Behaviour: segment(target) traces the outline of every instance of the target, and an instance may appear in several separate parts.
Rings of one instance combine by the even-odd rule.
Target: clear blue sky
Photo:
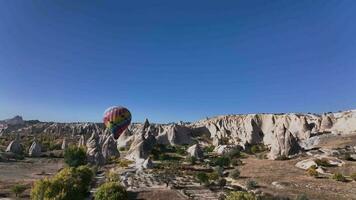
[[[61,121],[101,121],[103,112],[108,107],[114,105],[124,105],[132,111],[134,121],[141,121],[146,117],[157,122],[166,122],[182,120],[191,121],[220,114],[270,112],[318,112],[335,111],[356,108],[356,1],[350,0],[279,0],[242,1],[234,0],[219,1],[215,0],[146,1],[90,0],[6,0],[0,2],[0,119],[20,114],[26,119],[33,119]]]

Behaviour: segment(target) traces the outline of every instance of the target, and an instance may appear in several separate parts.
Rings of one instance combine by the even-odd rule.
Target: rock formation
[[[67,149],[68,145],[65,137],[62,142],[61,149],[63,150]]]
[[[192,146],[187,149],[187,151],[189,155],[198,159],[203,159],[204,157],[204,153],[199,144],[196,144]]]
[[[102,146],[102,154],[105,159],[108,160],[112,158],[115,158],[120,156],[120,154],[117,148],[116,142],[115,141],[111,135],[107,136],[105,141],[104,142]]]
[[[84,144],[86,144],[85,140],[84,135],[80,135],[80,137],[78,143],[78,147],[85,147],[86,145]]]
[[[35,139],[29,149],[29,156],[32,157],[37,157],[41,156],[41,145],[35,140],[37,139]]]
[[[17,154],[21,154],[23,151],[23,149],[19,139],[19,135],[17,135],[15,140],[11,141],[9,145],[7,146],[6,151],[7,152],[11,152]]]
[[[143,162],[142,167],[145,169],[151,169],[155,166],[154,165],[150,157],[148,158]]]
[[[94,130],[91,136],[88,140],[86,144],[87,150],[87,156],[89,163],[98,165],[102,165],[105,164],[105,159],[102,154],[101,147],[99,144],[99,136],[97,132],[95,131]]]

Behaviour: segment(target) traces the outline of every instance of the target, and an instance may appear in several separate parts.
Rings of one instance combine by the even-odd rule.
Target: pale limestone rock
[[[9,145],[7,146],[6,151],[7,152],[11,152],[17,154],[21,154],[23,150],[22,146],[19,139],[19,135],[18,133],[15,139],[16,140],[11,141]]]
[[[87,156],[89,163],[98,165],[102,165],[105,164],[105,159],[102,154],[101,148],[99,144],[99,136],[97,132],[95,131],[94,130],[91,136],[88,140],[86,144],[87,150]]]
[[[120,154],[117,148],[116,143],[112,136],[108,136],[104,143],[102,147],[102,151],[103,157],[107,160],[111,158],[116,158],[120,156]]]
[[[194,157],[198,159],[203,159],[204,157],[204,153],[199,144],[194,144],[196,145],[193,145],[187,149],[188,154],[192,157]]]
[[[66,138],[64,138],[62,142],[61,149],[63,150],[67,149],[68,145],[67,140],[66,142]]]
[[[29,149],[29,156],[32,157],[37,157],[41,156],[41,147],[39,143],[35,140],[32,144]]]
[[[77,146],[80,147],[85,147],[86,145],[85,139],[84,135],[81,135],[79,139],[78,144]]]

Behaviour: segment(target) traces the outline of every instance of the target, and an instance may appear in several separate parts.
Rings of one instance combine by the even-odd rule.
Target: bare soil
[[[20,161],[4,162],[0,162],[0,198],[11,197],[16,197],[11,191],[12,187],[17,184],[26,185],[28,189],[22,194],[20,198],[29,199],[30,189],[34,181],[38,179],[43,179],[44,177],[51,176],[58,172],[63,166],[63,159],[53,158],[27,158]]]

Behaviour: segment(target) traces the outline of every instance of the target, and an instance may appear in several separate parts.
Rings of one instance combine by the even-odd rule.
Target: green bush
[[[203,148],[203,151],[207,153],[209,153],[213,152],[213,151],[215,147],[212,145],[208,146],[207,146]]]
[[[221,188],[225,187],[227,182],[226,179],[222,178],[218,180],[218,186]]]
[[[23,193],[27,188],[25,185],[17,184],[13,186],[12,185],[11,190],[14,194],[15,192],[15,196],[17,197]]]
[[[211,165],[215,166],[219,166],[223,167],[225,166],[229,166],[231,161],[229,157],[225,156],[223,156],[216,158],[212,159],[211,164]]]
[[[209,178],[207,174],[203,172],[200,172],[196,174],[196,178],[199,182],[201,184],[207,184],[209,182]]]
[[[323,158],[321,159],[315,159],[314,162],[319,166],[327,167],[331,167],[335,165],[330,164],[328,160],[329,159]]]
[[[257,145],[253,145],[251,148],[251,153],[255,154],[259,152],[260,151],[258,146]]]
[[[314,177],[318,177],[319,175],[318,171],[316,169],[318,168],[314,165],[310,166],[307,170],[307,174],[310,176]]]
[[[226,196],[225,200],[257,200],[257,199],[254,194],[246,192],[241,191],[237,191],[235,192],[231,192]]]
[[[309,200],[306,194],[300,194],[302,195],[298,195],[296,199],[297,200]]]
[[[285,155],[281,155],[277,157],[276,160],[289,160],[289,157]]]
[[[218,177],[222,177],[224,172],[224,168],[220,166],[216,166],[215,168],[214,166],[214,172],[215,172],[220,176]]]
[[[128,200],[128,194],[124,187],[114,182],[107,182],[109,183],[104,183],[104,184],[100,186],[95,194],[95,200]]]
[[[253,180],[249,180],[246,185],[247,189],[250,190],[254,189],[258,187],[258,183],[257,182]]]
[[[64,160],[67,165],[71,167],[76,167],[82,165],[86,165],[87,163],[86,157],[86,153],[84,149],[79,147],[73,146],[71,146],[65,150],[64,156]]]
[[[85,199],[86,196],[88,196],[90,185],[94,176],[92,171],[89,167],[85,166],[81,166],[77,168],[65,168],[62,170],[52,178],[50,179],[39,180],[35,182],[34,186],[31,192],[31,199],[36,200],[47,200],[51,199],[62,200],[69,200],[73,199],[80,200]]]
[[[186,161],[192,165],[195,165],[197,160],[198,159],[194,156],[189,156],[191,155],[187,156]]]
[[[335,173],[332,177],[332,179],[337,180],[335,181],[346,182],[346,179],[344,175],[340,173]]]
[[[219,179],[220,175],[216,172],[212,172],[208,174],[208,175],[210,181],[215,181]]]
[[[239,148],[236,147],[232,149],[226,153],[224,154],[231,159],[234,158],[239,158],[241,157],[241,153]]]
[[[241,166],[243,164],[241,160],[236,158],[235,158],[231,160],[231,165],[234,166]]]
[[[237,169],[235,169],[231,171],[229,175],[231,178],[236,179],[240,177],[240,171]]]

